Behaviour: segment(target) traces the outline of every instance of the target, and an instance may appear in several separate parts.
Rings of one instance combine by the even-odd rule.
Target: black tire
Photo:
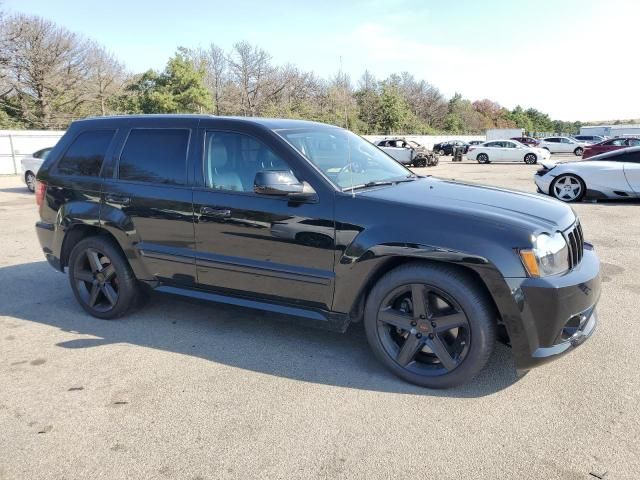
[[[443,149],[439,149],[437,153],[441,156],[445,155],[445,150]]]
[[[582,147],[578,147],[574,150],[574,154],[577,156],[582,156],[584,149]]]
[[[478,163],[490,163],[488,155],[484,153],[481,153],[477,155],[476,159]]]
[[[30,171],[26,171],[28,172],[25,172],[25,182],[29,191],[31,192],[35,192],[36,177],[34,173]]]
[[[531,153],[527,153],[524,157],[524,161],[527,165],[528,164],[532,165],[537,163],[537,157],[535,154]]]
[[[428,388],[450,388],[470,381],[484,368],[493,351],[496,339],[496,312],[486,293],[468,273],[458,268],[445,265],[416,262],[401,266],[384,275],[375,285],[367,299],[365,307],[364,324],[368,342],[376,357],[389,369],[398,376],[409,382]],[[419,320],[416,313],[420,308],[411,306],[409,313],[387,305],[396,293],[409,289],[412,302],[415,288],[427,296],[422,296],[426,315],[420,316],[424,321]],[[451,320],[454,316],[466,319],[457,327],[449,330],[437,329],[440,320]],[[398,328],[398,322],[392,325],[387,322],[388,315],[403,322],[407,319],[416,319],[410,330]],[[412,351],[416,347],[415,354],[402,355],[404,350]],[[451,339],[455,329],[455,338]],[[443,303],[445,311],[442,315]]]
[[[77,301],[88,314],[101,319],[114,319],[122,316],[133,307],[140,303],[144,296],[130,267],[119,246],[110,237],[100,236],[93,236],[80,241],[75,245],[70,254],[68,271],[70,284]]]
[[[429,166],[437,166],[439,162],[439,157],[434,155],[430,160],[429,162]]]
[[[559,200],[567,203],[578,202],[582,200],[586,193],[586,184],[579,176],[572,174],[561,174],[556,177],[551,184],[549,190],[550,195]],[[556,187],[560,188],[560,184],[568,182],[579,185],[579,193],[576,194],[574,190],[573,190],[568,193],[563,195],[562,193],[556,191]]]
[[[414,160],[414,163],[415,167],[420,168],[426,167],[427,165],[427,160],[425,157],[421,157],[419,158]]]

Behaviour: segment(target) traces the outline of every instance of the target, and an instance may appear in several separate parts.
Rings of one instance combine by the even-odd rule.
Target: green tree
[[[149,113],[202,113],[211,103],[210,94],[204,84],[204,70],[196,69],[188,58],[185,50],[181,48],[176,53],[168,62],[164,71],[160,73],[150,70],[136,77],[127,87],[125,95],[120,101],[120,107],[128,112]]]
[[[404,100],[396,87],[383,81],[382,90],[380,97],[380,111],[379,122],[382,130],[386,134],[397,132],[401,129],[409,112],[408,106]]]

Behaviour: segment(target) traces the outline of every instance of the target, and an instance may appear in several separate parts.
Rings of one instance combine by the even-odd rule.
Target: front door
[[[254,193],[253,182],[257,172],[267,170],[296,170],[291,163],[299,159],[285,159],[286,155],[275,153],[271,138],[261,139],[239,132],[209,130],[200,133],[204,146],[202,170],[203,186],[194,189],[194,198],[197,277],[201,287],[233,295],[252,296],[264,299],[329,309],[333,298],[335,231],[333,217],[333,195],[316,188],[318,200],[304,203],[290,201],[285,197],[277,197]]]
[[[624,154],[624,173],[627,180],[632,189],[636,196],[640,196],[640,152],[631,152]]]

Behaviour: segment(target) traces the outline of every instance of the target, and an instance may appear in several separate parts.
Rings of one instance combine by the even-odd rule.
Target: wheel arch
[[[98,226],[80,223],[76,223],[67,229],[62,245],[60,255],[60,260],[62,268],[68,266],[68,263],[71,252],[75,246],[83,239],[96,236],[102,236],[110,238],[119,248],[121,248],[115,237],[106,230]]]

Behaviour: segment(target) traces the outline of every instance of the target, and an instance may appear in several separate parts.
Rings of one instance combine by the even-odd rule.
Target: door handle
[[[227,209],[203,206],[200,209],[201,216],[202,215],[219,218],[227,218],[231,217],[231,210]]]
[[[129,197],[120,196],[116,195],[106,195],[105,200],[110,203],[121,205],[127,205],[131,202]]]

